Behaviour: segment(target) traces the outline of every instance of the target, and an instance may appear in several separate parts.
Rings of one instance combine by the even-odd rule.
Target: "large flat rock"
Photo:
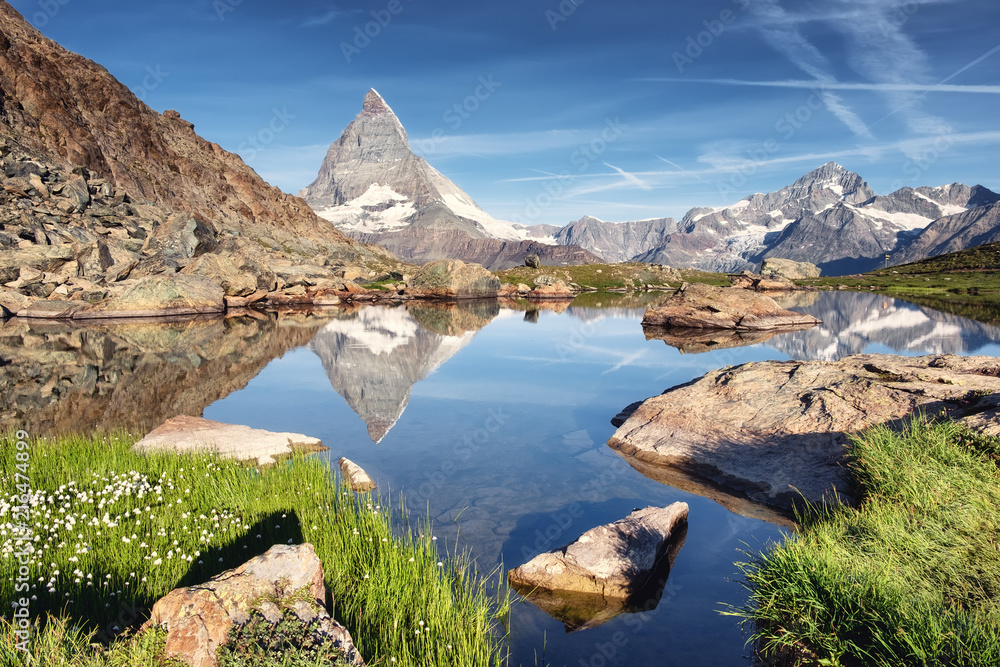
[[[741,331],[758,331],[815,325],[821,322],[813,316],[783,309],[771,297],[751,291],[733,287],[724,288],[700,284],[691,284],[683,287],[661,307],[647,309],[642,322],[644,326],[685,329],[725,329]]]
[[[773,508],[787,516],[801,498],[814,502],[832,498],[835,489],[843,501],[852,502],[851,489],[844,465],[848,436],[876,424],[897,423],[917,411],[938,415],[942,413],[994,434],[1000,434],[1000,359],[989,357],[961,357],[950,355],[913,357],[869,354],[851,356],[835,362],[754,362],[723,368],[643,402],[607,442],[638,470],[649,477],[715,499],[741,513],[769,518],[767,508],[752,510],[754,504]]]
[[[275,463],[275,457],[287,456],[298,450],[312,452],[327,451],[319,439],[296,433],[272,432],[241,425],[226,424],[191,416],[181,415],[167,420],[134,445],[135,450],[143,453],[160,451],[179,452],[213,452],[224,458],[234,458],[240,460],[255,460],[262,465]]]

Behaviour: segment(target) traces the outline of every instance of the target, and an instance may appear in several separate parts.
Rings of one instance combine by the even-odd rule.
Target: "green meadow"
[[[141,456],[131,451],[132,438],[122,432],[104,436],[30,440],[19,461],[14,435],[8,434],[0,457],[0,600],[6,610],[0,635],[0,660],[3,664],[162,665],[163,632],[135,633],[155,601],[176,587],[200,583],[279,544],[310,542],[322,560],[332,616],[347,627],[368,665],[498,665],[506,663],[504,622],[511,602],[505,593],[489,592],[486,579],[461,553],[449,554],[426,527],[392,526],[390,508],[380,498],[347,490],[325,460],[300,455],[263,470],[213,456],[168,454]],[[19,646],[12,603],[27,597],[32,624],[28,643]],[[23,526],[30,530],[30,542],[17,541]],[[267,664],[337,664],[333,662],[281,662]],[[18,561],[26,559],[29,576],[24,577]],[[29,543],[30,555],[17,557]]]

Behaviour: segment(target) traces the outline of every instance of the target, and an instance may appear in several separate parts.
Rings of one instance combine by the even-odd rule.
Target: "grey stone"
[[[71,202],[75,212],[81,212],[87,208],[91,201],[89,189],[85,178],[80,175],[73,175],[67,180],[63,186],[60,194]]]
[[[363,468],[345,457],[341,457],[338,462],[344,478],[354,492],[367,492],[375,489],[376,485],[372,479]]]
[[[760,274],[773,274],[789,279],[799,279],[818,278],[821,274],[821,270],[812,263],[804,262],[798,262],[791,260],[774,257],[768,257],[762,263],[760,270]]]
[[[146,277],[131,283],[121,294],[75,314],[76,319],[90,319],[128,317],[156,317],[172,315],[187,315],[224,312],[225,306],[223,289],[208,278],[202,276],[172,275]]]
[[[224,291],[226,296],[247,296],[257,291],[257,281],[255,277],[239,269],[229,257],[214,253],[207,253],[196,258],[181,271],[181,275],[196,275],[208,278],[221,287]]]
[[[500,288],[500,279],[478,264],[466,263],[456,260],[438,260],[425,265],[418,270],[407,284],[406,293],[415,296],[430,298],[456,299],[496,297]]]
[[[539,555],[527,563],[508,572],[508,581],[519,590],[543,589],[551,591],[565,591],[597,595],[611,599],[629,599],[649,583],[648,579],[660,559],[665,556],[671,536],[687,522],[688,507],[686,503],[678,502],[666,507],[650,507],[634,511],[626,518],[587,531],[571,544]]]
[[[260,611],[268,622],[277,623],[282,619],[281,605],[287,605],[298,611],[299,604],[290,599],[306,593],[310,600],[299,600],[313,608],[309,638],[331,644],[341,649],[353,667],[364,667],[365,662],[355,647],[349,631],[331,619],[323,606],[326,595],[322,565],[312,544],[276,545],[263,554],[196,586],[175,589],[156,602],[143,629],[159,625],[167,630],[165,655],[181,660],[192,667],[217,667],[216,649],[227,643],[233,625],[246,623],[253,611]]]

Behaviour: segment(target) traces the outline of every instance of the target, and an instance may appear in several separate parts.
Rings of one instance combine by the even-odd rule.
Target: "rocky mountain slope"
[[[552,240],[558,243],[573,242],[611,261],[629,260],[731,272],[757,268],[765,257],[779,257],[818,264],[827,275],[865,271],[883,263],[885,253],[892,253],[892,262],[907,261],[989,240],[997,217],[990,207],[1000,200],[1000,196],[981,186],[952,185],[937,187],[903,188],[888,195],[877,196],[860,176],[831,161],[776,192],[751,195],[730,206],[717,208],[698,207],[690,210],[679,223],[669,218],[611,224],[587,216],[553,233]]]
[[[319,215],[353,238],[369,243],[378,243],[405,259],[416,262],[447,258],[479,263],[494,270],[521,263],[525,254],[537,254],[550,264],[588,263],[599,259],[570,243],[559,247],[539,243],[528,228],[494,219],[477,205],[472,198],[411,150],[405,129],[381,96],[373,89],[366,94],[361,111],[329,149],[315,181],[299,193]]]
[[[678,230],[678,223],[671,218],[662,218],[613,224],[588,216],[584,217],[551,233],[552,242],[562,245],[577,245],[587,249],[603,258],[606,262],[624,262],[644,253],[663,242],[666,236]]]
[[[988,243],[1000,241],[1000,203],[993,203],[939,218],[929,225],[894,258],[894,263],[906,263],[929,257],[945,254]]]
[[[0,2],[0,139],[2,143],[4,190],[0,198],[0,238],[9,282],[11,269],[48,274],[43,283],[55,289],[66,283],[47,279],[57,276],[85,278],[102,290],[143,276],[179,272],[203,255],[226,258],[224,263],[201,272],[219,283],[236,280],[248,291],[279,288],[273,269],[278,266],[372,264],[396,261],[387,252],[351,241],[316,216],[303,201],[268,185],[237,156],[204,139],[176,111],[154,112],[102,67],[42,36],[5,2]],[[16,287],[23,296],[39,296]]]

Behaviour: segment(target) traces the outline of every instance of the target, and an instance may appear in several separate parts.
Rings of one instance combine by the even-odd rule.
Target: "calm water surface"
[[[824,325],[731,348],[741,341],[681,344],[681,349],[646,338],[640,325],[644,305],[633,298],[612,304],[591,295],[586,304],[524,311],[480,303],[451,308],[417,305],[330,311],[324,314],[199,321],[171,324],[125,323],[83,328],[66,324],[13,321],[0,326],[0,385],[10,400],[0,413],[0,423],[43,433],[127,423],[146,430],[177,414],[203,414],[209,419],[319,436],[331,450],[321,456],[352,458],[375,478],[383,495],[403,494],[412,516],[429,516],[442,551],[470,550],[483,571],[520,565],[540,552],[566,544],[590,528],[622,518],[635,508],[684,501],[690,505],[689,529],[657,603],[648,610],[565,624],[525,600],[515,605],[511,619],[512,665],[554,665],[749,665],[751,661],[738,622],[718,612],[745,599],[734,562],[783,538],[786,528],[729,511],[714,501],[655,482],[634,471],[604,444],[615,430],[609,420],[623,407],[722,366],[753,360],[834,359],[858,352],[1000,354],[999,328],[874,295],[824,292],[791,294],[783,304],[822,318]]]
[[[604,444],[615,430],[609,421],[622,407],[724,365],[766,359],[834,359],[858,352],[998,354],[999,329],[874,295],[822,293],[792,295],[789,305],[824,319],[823,327],[780,335],[760,344],[687,355],[659,340],[645,340],[640,324],[643,308],[570,307],[561,313],[486,309],[450,318],[402,308],[370,308],[322,327],[310,343],[270,363],[247,387],[207,407],[205,417],[278,430],[295,430],[323,438],[333,460],[345,455],[364,467],[378,482],[382,493],[402,491],[412,512],[429,515],[443,548],[470,548],[483,570],[500,563],[513,568],[542,551],[563,545],[589,528],[624,517],[634,508],[684,501],[690,504],[689,530],[658,605],[650,611],[618,616],[599,626],[568,633],[562,623],[526,601],[515,605],[511,621],[513,664],[533,665],[541,655],[552,665],[749,665],[744,636],[735,620],[717,612],[744,599],[734,562],[742,558],[740,550],[758,550],[783,537],[780,527],[732,513],[712,501],[651,481],[630,468]]]

